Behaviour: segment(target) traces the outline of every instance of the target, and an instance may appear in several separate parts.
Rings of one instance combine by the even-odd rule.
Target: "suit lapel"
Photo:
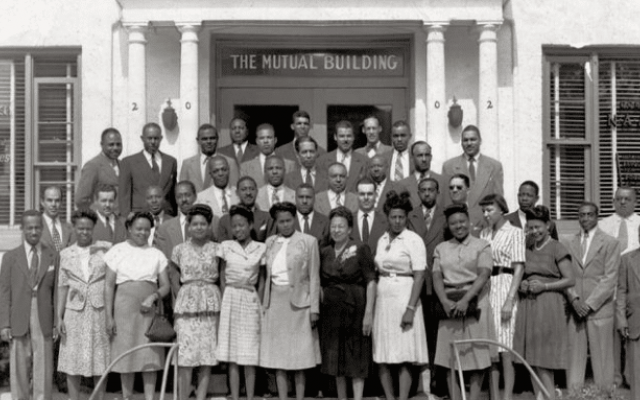
[[[638,283],[640,284],[640,251],[636,251],[633,256],[632,262],[630,264],[629,262],[629,266],[635,276]]]
[[[584,270],[584,266],[582,260],[582,253],[580,241],[580,235],[579,233],[575,235],[570,244],[572,251],[573,255],[575,256],[579,266]]]
[[[18,258],[17,263],[20,270],[24,273],[27,278],[27,282],[30,282],[30,274],[28,261],[24,244],[18,248]]]
[[[44,246],[42,246],[42,252],[40,260],[39,269],[37,279],[37,286],[39,286],[41,281],[48,270],[49,266],[53,266],[54,262],[52,255],[52,250],[50,250]]]
[[[444,221],[444,215],[442,211],[438,205],[436,205],[433,211],[433,215],[432,219],[431,224],[425,235],[425,243],[427,244],[431,242],[438,237],[442,229],[441,225]]]
[[[603,243],[602,235],[600,231],[596,229],[594,236],[591,242],[587,252],[587,256],[585,258],[584,268],[588,267],[589,263],[593,259],[594,255],[598,252]]]

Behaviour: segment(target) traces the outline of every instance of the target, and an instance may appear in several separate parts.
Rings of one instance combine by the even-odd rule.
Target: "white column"
[[[497,31],[500,25],[497,21],[487,23],[479,23],[480,34],[479,39],[479,100],[478,109],[479,128],[482,134],[483,143],[482,148],[484,152],[493,157],[499,157],[499,135],[498,112],[498,69],[497,46]]]
[[[178,159],[184,159],[197,153],[197,144],[195,138],[199,124],[199,103],[198,48],[199,44],[198,33],[200,29],[200,22],[195,23],[175,23],[181,34],[180,85],[180,105],[176,106],[180,118],[178,123],[180,127],[180,144],[178,150]]]
[[[140,136],[143,125],[147,122],[146,107],[146,40],[145,35],[147,27],[147,23],[140,23],[136,24],[125,24],[128,34],[128,125],[127,153],[131,153],[135,147],[134,143],[139,143],[135,138]]]
[[[439,148],[444,149],[447,137],[447,109],[445,87],[445,60],[444,33],[446,29],[446,25],[440,24],[425,24],[425,30],[427,34],[426,41],[426,63],[427,71],[426,84],[427,88],[426,95],[426,104],[427,122],[426,139],[433,147],[437,142]],[[439,154],[438,157],[443,161],[449,156],[446,154]]]

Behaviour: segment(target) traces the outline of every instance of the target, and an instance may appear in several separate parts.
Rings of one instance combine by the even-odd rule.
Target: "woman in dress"
[[[370,335],[372,327],[376,285],[373,259],[368,245],[356,242],[350,238],[353,222],[353,214],[345,207],[337,207],[329,213],[331,244],[323,248],[320,253],[322,297],[321,312],[322,318],[319,322],[319,328],[322,359],[321,372],[335,377],[339,399],[347,399],[347,385],[346,378],[352,378],[354,400],[362,400],[365,379],[368,375],[372,356]]]
[[[161,251],[148,245],[148,240],[151,229],[154,225],[154,217],[148,212],[132,212],[128,217],[125,224],[129,238],[124,242],[114,245],[103,258],[107,264],[105,288],[106,328],[111,338],[111,358],[115,359],[129,350],[140,345],[151,343],[145,334],[153,320],[155,308],[154,303],[158,302],[170,292],[170,286],[166,268],[168,261]],[[124,399],[131,399],[135,373],[142,372],[146,400],[152,400],[155,392],[157,371],[163,369],[165,349],[158,347],[150,347],[138,351],[123,358],[114,366],[113,371],[121,374],[121,380]]]
[[[221,261],[221,287],[223,292],[218,337],[217,359],[228,363],[232,400],[238,400],[240,393],[240,365],[244,370],[247,400],[252,400],[254,395],[256,372],[256,367],[259,363],[260,349],[260,331],[262,312],[260,299],[264,291],[264,268],[260,268],[264,261],[265,244],[252,240],[251,235],[253,228],[253,213],[245,206],[237,205],[231,207],[229,215],[232,234],[235,240],[227,240],[221,243],[219,254]]]
[[[211,366],[219,364],[216,355],[218,322],[220,310],[220,290],[216,284],[218,280],[218,245],[210,240],[210,229],[213,213],[209,206],[202,204],[194,204],[187,214],[187,227],[190,238],[185,242],[174,247],[171,261],[180,272],[180,286],[174,307],[175,327],[179,346],[178,354],[179,390],[182,399],[188,399],[194,367],[199,367],[198,384],[196,390],[196,399],[201,400],[206,398],[211,370]]]
[[[319,318],[319,294],[320,290],[318,241],[315,237],[295,231],[296,206],[289,202],[275,203],[270,210],[270,214],[276,223],[278,234],[268,238],[266,244],[266,276],[263,305],[265,309],[261,331],[260,352],[260,367],[276,369],[276,381],[280,400],[286,400],[288,392],[287,371],[295,371],[295,383],[296,399],[303,400],[305,388],[305,369],[313,368],[321,362],[319,343],[316,325]]]
[[[524,276],[519,288],[520,297],[518,313],[516,319],[514,341],[514,350],[523,356],[534,369],[553,399],[555,394],[554,370],[567,369],[569,362],[568,325],[570,316],[566,299],[563,293],[565,289],[572,287],[575,283],[570,253],[562,244],[549,236],[550,223],[549,210],[544,206],[537,206],[526,211],[527,225],[532,243],[527,247]],[[535,384],[536,398],[542,399],[543,395]]]
[[[492,321],[492,313],[489,301],[489,287],[487,283],[491,274],[493,262],[490,245],[487,241],[470,235],[470,223],[467,205],[449,205],[445,210],[448,228],[453,238],[438,245],[434,251],[433,280],[434,290],[449,318],[440,320],[439,325],[435,364],[448,369],[457,367],[452,363],[453,357],[451,343],[456,340],[479,339],[494,340],[495,336]],[[478,400],[486,369],[491,366],[492,359],[497,356],[496,350],[489,345],[481,344],[469,344],[458,346],[462,371],[470,372],[470,400]],[[461,398],[459,385],[450,374],[447,374],[451,398]],[[476,297],[479,315],[467,315],[469,305]],[[449,298],[453,291],[465,294],[456,301]]]
[[[61,338],[58,362],[58,371],[66,373],[70,400],[79,400],[81,376],[92,377],[96,385],[110,362],[110,346],[106,328],[104,301],[104,284],[106,265],[103,258],[106,252],[111,246],[110,242],[93,240],[93,229],[98,217],[94,211],[88,209],[76,211],[72,214],[72,220],[77,240],[73,245],[61,251],[58,282],[57,323]],[[104,383],[97,391],[99,399],[104,399]]]
[[[379,364],[379,376],[387,400],[395,399],[389,364],[399,365],[399,399],[404,400],[408,398],[412,380],[411,365],[428,365],[428,351],[426,334],[420,300],[420,294],[424,281],[424,275],[426,268],[426,249],[423,241],[419,235],[407,229],[407,216],[412,210],[409,193],[389,191],[384,206],[384,211],[387,217],[389,228],[379,239],[375,257],[375,265],[378,271],[379,279],[377,290],[373,329],[373,360]]]
[[[505,198],[498,194],[491,194],[484,197],[479,203],[482,208],[486,226],[480,233],[480,238],[490,242],[493,261],[493,267],[490,282],[490,302],[493,312],[493,321],[498,342],[513,349],[513,340],[517,310],[517,301],[516,297],[524,269],[525,253],[525,236],[523,230],[512,225],[504,216],[509,212]],[[513,362],[511,353],[502,348],[498,348],[502,364],[502,369],[504,384],[503,400],[511,400],[515,378]],[[491,369],[490,389],[495,399],[499,398],[499,385],[500,371],[497,363],[493,363]]]

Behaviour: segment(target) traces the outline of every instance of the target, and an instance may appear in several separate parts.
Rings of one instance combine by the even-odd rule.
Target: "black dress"
[[[340,255],[336,256],[333,246],[324,247],[321,252],[321,283],[323,294],[320,310],[319,330],[322,359],[321,372],[333,376],[343,376],[353,378],[366,378],[372,361],[372,351],[371,336],[363,336],[362,329],[366,305],[366,288],[369,282],[376,279],[373,259],[368,245],[356,242],[351,240]]]

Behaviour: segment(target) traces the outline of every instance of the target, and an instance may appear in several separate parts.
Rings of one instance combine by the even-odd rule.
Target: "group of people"
[[[0,335],[11,344],[11,387],[13,399],[51,399],[54,341],[61,339],[56,370],[66,373],[70,398],[79,399],[81,376],[100,378],[109,363],[135,347],[149,343],[146,334],[157,312],[163,311],[173,320],[179,346],[177,360],[181,398],[190,395],[194,369],[198,369],[195,392],[198,399],[206,398],[212,366],[227,362],[232,399],[239,399],[242,375],[248,400],[254,397],[259,368],[274,372],[279,399],[288,397],[291,371],[296,399],[304,398],[307,374],[315,369],[334,378],[339,399],[347,398],[349,382],[355,399],[362,399],[366,380],[375,366],[386,399],[407,399],[418,372],[426,393],[437,387],[437,366],[447,369],[457,366],[453,341],[473,339],[498,341],[498,347],[483,342],[456,344],[460,365],[470,378],[470,399],[478,399],[486,371],[490,372],[492,398],[497,399],[500,375],[504,382],[504,400],[511,398],[515,377],[512,357],[506,348],[514,348],[535,368],[549,394],[555,396],[554,372],[566,369],[568,386],[583,386],[588,352],[597,385],[623,383],[619,351],[627,343],[627,378],[634,394],[639,394],[640,279],[638,231],[640,216],[635,215],[636,195],[632,188],[618,188],[614,201],[616,213],[598,223],[598,206],[586,201],[579,207],[580,232],[566,245],[561,244],[548,209],[538,204],[539,186],[531,180],[520,184],[517,210],[511,213],[503,195],[502,164],[480,152],[482,140],[478,127],[468,125],[462,133],[463,154],[444,163],[441,175],[431,170],[432,147],[425,141],[412,141],[411,129],[403,120],[392,124],[391,147],[380,143],[381,122],[373,115],[362,122],[368,145],[353,150],[356,131],[348,120],[335,126],[337,149],[326,153],[310,135],[310,116],[301,110],[292,116],[293,141],[278,147],[274,127],[263,123],[256,128],[256,145],[248,143],[247,123],[239,117],[230,122],[232,144],[218,149],[218,131],[207,123],[196,132],[200,153],[184,161],[178,178],[176,159],[159,151],[163,131],[153,122],[142,129],[143,151],[120,160],[123,139],[115,128],[102,132],[102,152],[84,165],[75,198],[77,206],[70,223],[60,220],[61,189],[48,186],[41,195],[42,211],[26,210],[22,220],[24,244],[4,255],[0,275]],[[164,367],[164,349],[149,346],[120,359],[112,370],[120,374],[124,399],[132,397],[135,372],[142,372],[146,399],[153,399],[158,371]],[[465,390],[452,374],[447,374],[449,391]],[[33,395],[28,383],[33,374]]]

